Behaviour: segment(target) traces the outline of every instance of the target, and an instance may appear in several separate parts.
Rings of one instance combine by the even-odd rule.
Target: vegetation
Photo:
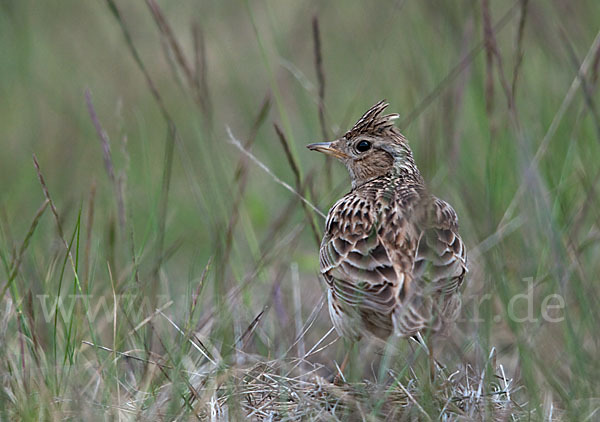
[[[492,0],[351,2],[234,1],[60,1],[7,0],[0,3],[0,264],[0,420],[197,420],[307,420],[597,420],[600,410],[600,299],[597,287],[600,268],[600,116],[599,112],[600,8],[597,1]],[[364,341],[355,347],[343,386],[330,383],[347,347],[331,328],[318,275],[318,244],[327,210],[350,186],[345,168],[305,149],[304,144],[339,136],[371,105],[384,97],[390,102],[432,192],[455,206],[470,256],[461,320],[436,352],[440,365],[432,382],[425,350],[412,341],[400,340],[384,346]]]

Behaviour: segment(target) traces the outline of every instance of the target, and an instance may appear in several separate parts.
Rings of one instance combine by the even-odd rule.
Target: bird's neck
[[[424,181],[409,150],[408,154],[402,157],[396,157],[392,168],[390,171],[390,177],[397,179],[401,179],[403,183],[424,186]]]
[[[371,184],[388,183],[392,183],[399,186],[401,185],[417,187],[420,190],[425,188],[425,183],[417,167],[412,165],[396,163],[388,172],[368,179],[356,180],[358,179],[352,179],[352,191],[363,188],[368,188]]]

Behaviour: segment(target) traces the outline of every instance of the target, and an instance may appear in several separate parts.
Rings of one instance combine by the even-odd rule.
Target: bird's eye
[[[371,148],[371,143],[367,141],[363,140],[364,141],[360,141],[356,146],[357,151],[361,152],[365,152]]]

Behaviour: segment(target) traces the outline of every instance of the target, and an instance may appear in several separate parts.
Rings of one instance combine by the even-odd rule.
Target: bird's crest
[[[381,100],[369,109],[345,135],[345,139],[350,139],[359,135],[364,134],[374,135],[382,133],[394,127],[393,121],[399,118],[399,115],[395,113],[381,116],[383,112],[389,105],[385,100]]]

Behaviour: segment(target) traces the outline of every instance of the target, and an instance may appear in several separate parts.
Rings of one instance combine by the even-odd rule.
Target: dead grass
[[[410,369],[403,374],[389,369],[384,380],[343,383],[337,386],[319,374],[329,372],[325,366],[305,360],[281,359],[266,361],[258,355],[244,355],[244,363],[220,368],[215,362],[195,363],[193,371],[186,371],[189,378],[184,384],[167,379],[153,394],[143,394],[138,385],[122,386],[120,407],[113,410],[118,414],[135,416],[135,420],[178,420],[191,412],[200,420],[274,420],[289,421],[312,420],[433,420],[460,421],[464,420],[497,421],[519,420],[537,417],[526,410],[526,403],[518,403],[524,394],[512,379],[506,377],[505,370],[501,365],[478,371],[469,365],[458,368],[452,372],[437,366],[434,383],[420,378]],[[146,361],[163,371],[172,368],[159,363]],[[143,360],[128,354],[119,353],[121,359]],[[82,397],[88,404],[95,401],[93,397]],[[100,347],[108,352],[113,352],[110,348]]]

